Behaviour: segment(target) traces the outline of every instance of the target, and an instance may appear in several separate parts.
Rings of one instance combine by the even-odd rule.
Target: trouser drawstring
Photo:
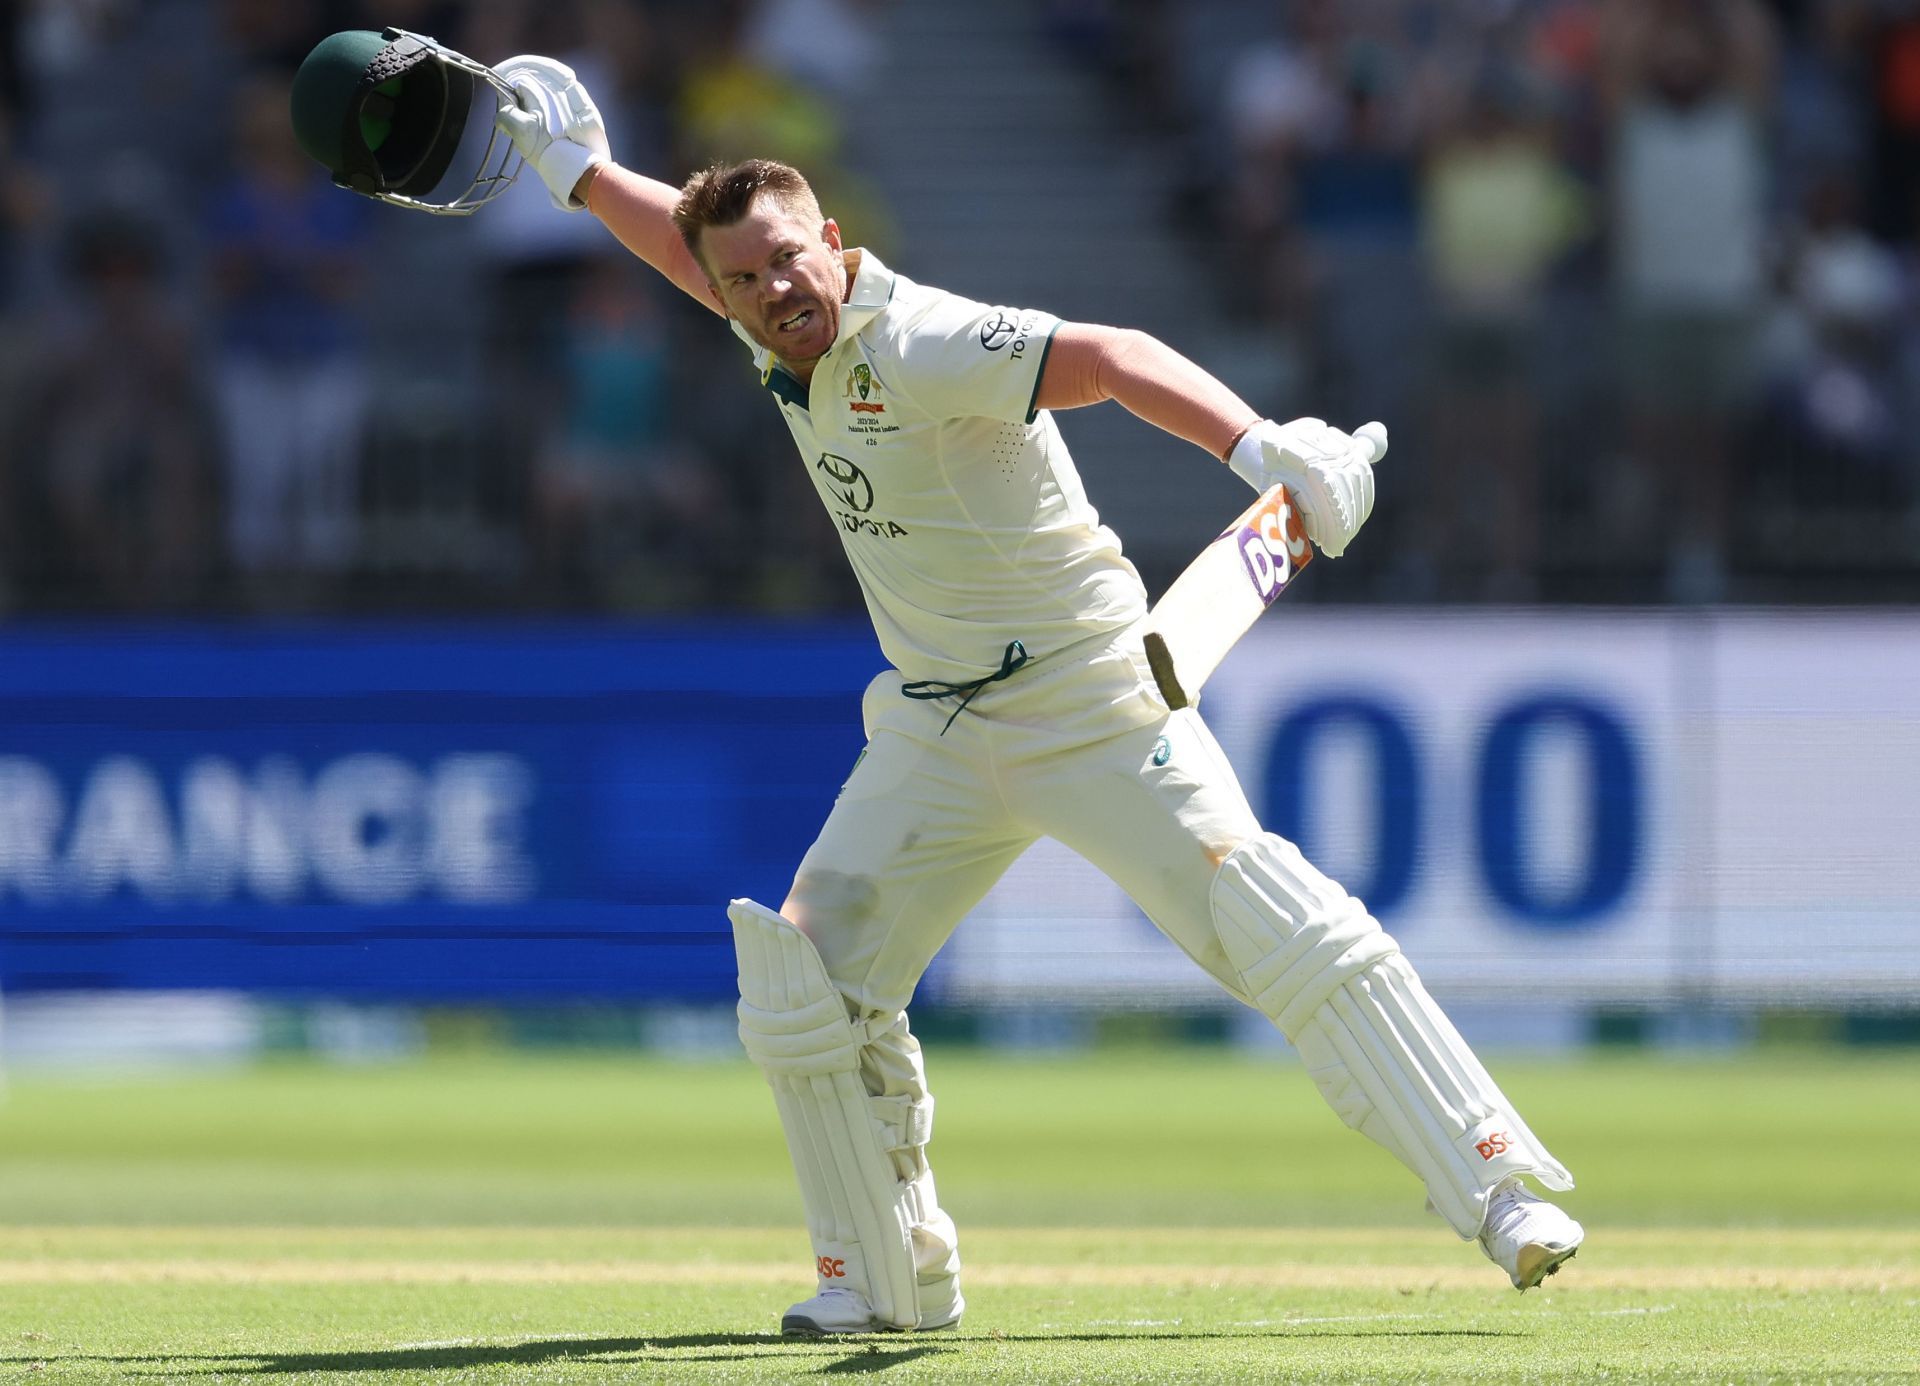
[[[1000,668],[994,672],[974,680],[955,684],[932,680],[920,680],[904,684],[901,690],[904,696],[918,700],[933,700],[956,695],[961,700],[942,729],[942,736],[976,694],[989,683],[1005,680],[1028,662],[1029,656],[1022,642],[1016,638],[1006,646]]]

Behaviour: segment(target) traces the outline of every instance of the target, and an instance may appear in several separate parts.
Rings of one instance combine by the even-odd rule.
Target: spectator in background
[[[1413,353],[1382,350],[1383,343],[1418,339],[1423,295],[1418,270],[1419,168],[1425,129],[1420,94],[1408,53],[1381,41],[1355,41],[1346,45],[1340,75],[1339,116],[1331,143],[1305,152],[1295,170],[1296,217],[1321,278],[1313,339],[1322,357],[1316,394],[1330,414],[1358,413],[1369,418],[1405,417],[1412,397]]]
[[[1435,136],[1423,183],[1422,225],[1426,266],[1435,301],[1432,359],[1425,374],[1428,420],[1425,522],[1416,531],[1429,571],[1471,571],[1483,581],[1479,595],[1500,600],[1526,600],[1536,594],[1541,513],[1538,359],[1547,279],[1588,227],[1586,189],[1560,160],[1548,111],[1522,71],[1494,63],[1473,83],[1458,121]]]
[[[1802,0],[1790,6],[1780,37],[1775,107],[1770,125],[1771,155],[1779,173],[1776,205],[1790,212],[1802,206],[1816,185],[1843,170],[1863,180],[1870,160],[1872,71],[1869,53],[1871,9],[1876,0]]]
[[[714,162],[761,156],[806,167],[819,195],[850,222],[868,229],[865,238],[879,256],[893,253],[899,241],[895,220],[882,192],[854,169],[854,150],[849,147],[849,120],[832,97],[797,77],[763,66],[745,44],[745,18],[714,18],[700,34],[701,42],[690,52],[674,113],[681,144],[681,163],[691,170]]]
[[[1291,0],[1185,8],[1157,0],[1038,0],[1031,29],[1122,75],[1140,53],[1193,77],[1184,99],[1213,117],[1190,151],[1206,247],[1220,263],[1238,361],[1271,357],[1280,398],[1308,373],[1430,366],[1422,428],[1402,438],[1410,497],[1429,457],[1443,496],[1457,464],[1516,479],[1492,493],[1521,515],[1529,433],[1541,466],[1603,479],[1622,544],[1592,543],[1592,568],[1633,572],[1609,592],[1631,596],[1663,565],[1676,595],[1720,591],[1733,505],[1725,469],[1758,377],[1745,366],[1765,319],[1765,421],[1794,460],[1760,477],[1759,501],[1805,511],[1808,483],[1830,471],[1849,488],[1834,500],[1891,546],[1920,428],[1920,343],[1912,285],[1920,272],[1920,0]],[[203,0],[0,0],[0,315],[0,429],[32,412],[46,377],[40,342],[18,319],[79,284],[62,275],[47,211],[111,181],[126,150],[161,160],[160,196],[145,203],[182,250],[199,248],[170,221],[167,191],[199,213],[234,152],[218,98],[255,69],[297,62],[320,32],[391,23],[437,35],[482,56],[563,47],[623,128],[620,141],[679,171],[744,148],[777,150],[834,180],[867,170],[843,92],[882,80],[889,7],[877,0]],[[511,292],[515,275],[592,274],[605,234],[582,218],[553,217],[540,190],[525,185],[477,219],[453,233],[316,190],[313,218],[368,216],[381,278],[406,280],[421,297],[479,303],[467,284],[483,254],[507,291],[480,342],[506,342],[571,398],[570,293]],[[1478,72],[1490,54],[1551,92],[1555,164],[1601,191],[1591,221],[1610,230],[1604,258],[1578,237],[1555,259],[1537,184],[1523,194],[1521,133],[1472,135],[1433,102],[1432,72]],[[726,346],[681,330],[667,303],[677,401],[672,431],[758,524],[799,503],[775,437],[725,403]],[[231,345],[263,336],[264,300],[298,298],[342,345],[312,353],[318,378],[360,358],[349,300],[390,299],[350,270],[370,254],[359,229],[342,228],[331,249],[279,253],[285,289],[234,291],[222,242],[208,242],[207,324],[223,360],[300,357]],[[1435,562],[1485,568],[1403,594],[1523,592],[1529,525],[1485,516],[1492,543],[1450,543]],[[39,464],[16,442],[0,451],[0,566],[52,532],[43,510],[21,513]],[[569,424],[551,410],[506,427],[475,425],[513,498]],[[1552,340],[1583,334],[1587,297],[1611,288],[1624,348],[1617,372],[1551,355]],[[827,534],[814,581],[769,563],[766,582],[722,590],[821,603],[854,598]],[[434,568],[424,586],[359,590],[377,602],[475,599]],[[1432,302],[1439,356],[1417,353],[1391,323]],[[887,211],[859,181],[826,194],[870,227]],[[1835,174],[1854,184],[1856,209],[1831,222],[1823,206]],[[240,453],[291,454],[294,445],[234,425]],[[299,543],[254,542],[268,566],[308,566]],[[1557,581],[1580,576],[1584,554],[1548,545]],[[1691,33],[1703,78],[1664,57]],[[1635,468],[1603,465],[1615,423]],[[263,504],[285,535],[304,501]],[[1505,292],[1535,307],[1507,317],[1487,305]],[[1122,76],[1129,99],[1151,104],[1154,83]],[[1885,309],[1889,255],[1908,283]],[[1535,108],[1504,123],[1546,139]],[[277,232],[238,261],[272,259]],[[1879,453],[1890,406],[1896,459]],[[454,250],[395,256],[438,237]],[[1850,593],[1888,591],[1884,569]],[[1526,205],[1496,218],[1485,209],[1510,197]],[[1397,523],[1395,495],[1382,495],[1382,524]],[[15,600],[31,607],[37,592],[15,578]],[[1380,253],[1398,237],[1404,273]],[[1544,502],[1564,491],[1542,474]]]
[[[124,610],[171,609],[202,598],[218,559],[215,530],[214,430],[194,332],[165,299],[161,250],[152,225],[123,212],[98,212],[79,219],[65,234],[67,273],[79,296],[77,319],[43,329],[40,367],[27,392],[28,404],[4,451],[21,462],[24,498],[45,520],[25,542],[40,580],[73,602]]]
[[[1767,334],[1768,465],[1758,479],[1772,513],[1804,523],[1851,510],[1901,510],[1915,499],[1906,463],[1911,453],[1898,326],[1908,293],[1897,257],[1864,229],[1855,188],[1843,176],[1831,175],[1813,189],[1786,274],[1787,293]]]
[[[1225,76],[1221,116],[1229,152],[1221,206],[1234,273],[1227,310],[1282,324],[1303,325],[1314,279],[1310,256],[1299,235],[1295,175],[1298,159],[1333,140],[1339,117],[1337,8],[1326,0],[1279,7],[1278,30],[1270,40],[1243,49]]]
[[[1248,171],[1265,170],[1283,179],[1295,157],[1303,150],[1330,142],[1339,120],[1338,66],[1341,37],[1339,8],[1329,0],[1303,0],[1276,7],[1275,33],[1268,40],[1243,48],[1227,73],[1223,91],[1225,122],[1237,166]]]
[[[367,202],[341,194],[294,143],[288,124],[288,82],[276,73],[254,75],[238,91],[233,121],[235,169],[214,200],[206,229],[218,326],[218,395],[225,436],[229,554],[240,573],[262,578],[339,573],[355,553],[359,454],[369,390],[360,330],[353,311],[358,282],[355,265],[367,254]]]
[[[588,218],[555,216],[549,199],[533,178],[521,178],[470,226],[490,267],[493,327],[490,336],[511,358],[500,364],[527,386],[558,382],[553,365],[564,348],[565,306],[609,245],[607,234]],[[649,41],[643,17],[629,6],[598,3],[556,3],[544,5],[498,4],[478,10],[455,45],[495,62],[515,53],[548,51],[573,68],[597,95],[602,115],[615,139],[644,141],[651,131],[640,129],[629,108],[648,94],[637,89],[645,71],[642,58]]]
[[[755,65],[788,78],[851,108],[880,67],[885,52],[878,31],[885,15],[879,0],[755,0],[742,31],[742,55]]]
[[[1664,496],[1656,514],[1624,514],[1621,543],[1663,521],[1669,532],[1666,590],[1673,600],[1713,601],[1726,593],[1732,434],[1752,396],[1751,344],[1765,302],[1768,172],[1762,133],[1773,77],[1773,34],[1768,17],[1753,0],[1619,0],[1603,37],[1605,84],[1612,136],[1613,284],[1620,320],[1626,437],[1644,492]]]
[[[1421,63],[1397,8],[1346,6],[1334,0],[1301,0],[1278,7],[1276,38],[1247,51],[1228,74],[1222,111],[1234,155],[1228,199],[1237,251],[1233,284],[1266,315],[1290,315],[1310,350],[1311,394],[1331,414],[1405,418],[1412,385],[1410,353],[1380,350],[1380,342],[1409,340],[1417,329],[1421,295],[1418,273],[1418,173],[1425,100]]]
[[[1571,163],[1584,170],[1595,160],[1592,151],[1601,134],[1596,115],[1601,19],[1600,9],[1605,0],[1540,0],[1525,18],[1509,57],[1521,64],[1531,79],[1544,85],[1566,128]]]
[[[1169,0],[1042,0],[1042,23],[1050,41],[1074,62],[1095,71],[1108,85],[1112,113],[1117,120],[1149,130],[1175,130],[1184,122],[1173,65],[1178,51]]]
[[[501,420],[503,431],[496,443],[520,476],[538,468],[544,440],[562,422],[533,403],[560,399],[569,388],[570,308],[582,286],[592,280],[611,243],[605,231],[592,218],[556,215],[545,189],[531,176],[522,178],[465,228],[481,258],[487,319],[485,367],[495,400],[516,402]],[[650,62],[654,43],[643,13],[631,4],[582,0],[578,3],[496,4],[476,10],[455,45],[486,60],[498,61],[514,53],[550,52],[571,66],[596,95],[613,139],[658,158],[660,118]],[[536,537],[550,528],[543,521],[534,526]]]
[[[709,602],[725,498],[715,474],[673,436],[674,348],[651,283],[642,280],[629,257],[594,260],[567,305],[561,408],[539,457],[533,490],[538,553],[544,575],[598,604],[620,607],[684,608]]]

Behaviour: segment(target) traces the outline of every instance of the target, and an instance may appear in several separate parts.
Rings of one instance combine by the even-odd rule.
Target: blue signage
[[[440,999],[598,997],[723,1000],[733,995],[734,964],[724,905],[735,894],[777,903],[861,746],[858,695],[882,661],[869,633],[853,624],[764,627],[498,626],[169,627],[10,632],[0,639],[0,989],[227,987],[279,994]]]
[[[1531,694],[1492,707],[1487,730],[1476,749],[1472,826],[1475,865],[1486,890],[1510,921],[1524,927],[1555,929],[1599,924],[1626,898],[1642,863],[1646,793],[1633,734],[1625,715],[1594,694],[1570,691]],[[1264,769],[1264,822],[1314,856],[1316,803],[1309,753],[1324,735],[1358,731],[1369,751],[1375,814],[1368,873],[1344,884],[1382,919],[1395,923],[1418,881],[1425,835],[1426,755],[1416,738],[1417,718],[1382,695],[1356,690],[1307,700],[1285,712],[1272,739]],[[1549,889],[1536,881],[1530,857],[1537,846],[1528,830],[1539,817],[1528,797],[1526,772],[1534,758],[1551,750],[1547,738],[1555,733],[1577,745],[1587,766],[1583,864],[1571,889]]]

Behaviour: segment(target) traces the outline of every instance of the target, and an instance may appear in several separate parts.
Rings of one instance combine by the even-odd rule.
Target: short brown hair
[[[750,159],[744,161],[715,163],[688,178],[671,216],[690,252],[704,266],[698,241],[705,227],[733,225],[746,217],[756,197],[765,194],[791,210],[820,220],[819,203],[807,179],[796,169],[779,161]]]

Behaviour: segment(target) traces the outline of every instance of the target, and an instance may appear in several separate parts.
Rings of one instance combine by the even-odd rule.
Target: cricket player
[[[1576,1252],[1583,1228],[1521,1181],[1568,1190],[1572,1179],[1529,1130],[1365,907],[1257,821],[1232,770],[1195,709],[1169,710],[1142,655],[1146,594],[1116,535],[1098,519],[1051,414],[1109,399],[1223,461],[1257,490],[1285,483],[1309,538],[1328,557],[1346,550],[1373,506],[1372,451],[1320,420],[1268,421],[1194,363],[1142,332],[1060,320],[1042,310],[985,305],[910,280],[844,240],[798,171],[759,159],[706,169],[678,190],[613,163],[597,110],[568,67],[525,56],[495,68],[518,92],[498,121],[562,209],[591,211],[630,250],[728,323],[745,345],[844,546],[889,662],[863,696],[866,747],[778,910],[741,898],[728,908],[739,959],[741,1040],[770,1083],[801,1188],[815,1257],[817,1293],[785,1312],[782,1331],[805,1336],[951,1328],[963,1314],[957,1229],[939,1203],[927,1153],[934,1107],[905,1008],[923,971],[957,922],[1038,836],[1057,838],[1111,876],[1163,931],[1233,996],[1269,1016],[1295,1046],[1323,1096],[1345,1122],[1385,1147],[1424,1183],[1430,1207],[1527,1290]]]

